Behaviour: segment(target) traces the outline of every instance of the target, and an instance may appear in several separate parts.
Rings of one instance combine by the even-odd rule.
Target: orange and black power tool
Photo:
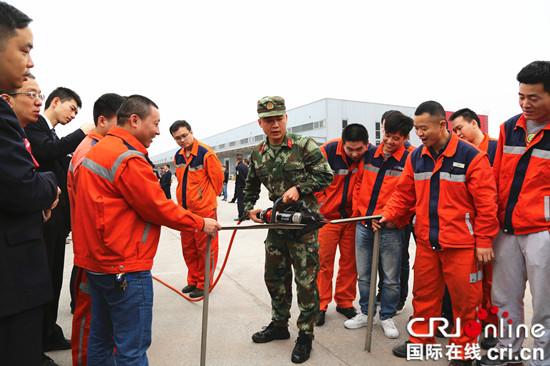
[[[265,209],[257,214],[257,218],[267,223],[296,224],[306,225],[303,229],[295,231],[296,235],[300,236],[320,228],[326,224],[325,218],[320,214],[309,209],[303,200],[299,200],[295,203],[286,207],[282,210],[278,210],[279,205],[282,201],[283,196],[275,201],[273,207]]]

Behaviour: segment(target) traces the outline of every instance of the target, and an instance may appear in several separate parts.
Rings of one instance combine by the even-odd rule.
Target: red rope
[[[235,235],[236,235],[237,229],[235,229],[231,237],[226,255],[223,263],[219,273],[212,285],[211,285],[209,293],[214,289],[224,271],[227,262],[233,243]],[[203,300],[204,296],[196,298],[191,298],[175,288],[165,282],[154,276],[152,276],[153,279],[159,282],[172,290],[181,296],[190,301],[197,302]],[[240,220],[236,225],[240,225]]]

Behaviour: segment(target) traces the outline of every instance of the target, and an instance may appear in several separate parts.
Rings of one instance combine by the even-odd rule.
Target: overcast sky
[[[258,1],[185,1],[97,0],[93,1],[55,0],[43,1],[7,0],[35,20],[31,23],[35,46],[32,54],[35,64],[34,73],[45,95],[58,86],[70,87],[82,97],[83,107],[76,119],[57,133],[64,135],[91,120],[93,103],[102,93],[115,92],[123,95],[142,94],[159,104],[161,116],[161,135],[155,139],[149,150],[151,156],[176,147],[168,132],[169,124],[178,119],[186,119],[191,125],[198,140],[256,120],[256,101],[266,95],[282,95],[291,109],[324,98],[333,98],[412,106],[430,99],[437,100],[448,110],[470,107],[479,113],[489,115],[489,133],[498,137],[498,126],[507,118],[520,112],[517,100],[518,84],[515,77],[523,66],[534,60],[550,60],[550,1],[333,1]]]

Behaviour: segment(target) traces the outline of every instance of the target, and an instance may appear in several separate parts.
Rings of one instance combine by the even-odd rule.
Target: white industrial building
[[[314,138],[317,143],[321,145],[330,140],[341,136],[342,129],[348,124],[357,123],[365,125],[369,133],[369,141],[377,146],[380,142],[381,137],[380,126],[380,119],[383,113],[388,110],[398,110],[412,118],[416,107],[411,107],[355,101],[326,98],[318,101],[295,108],[287,110],[288,119],[287,130]],[[253,147],[265,139],[265,135],[259,126],[257,120],[246,124],[200,140],[213,148],[222,164],[228,168],[231,175],[235,173],[235,156],[239,153],[248,158]],[[174,172],[174,155],[178,147],[152,157],[151,161],[156,165],[169,163]],[[410,135],[411,143],[415,146],[422,144],[413,130]]]

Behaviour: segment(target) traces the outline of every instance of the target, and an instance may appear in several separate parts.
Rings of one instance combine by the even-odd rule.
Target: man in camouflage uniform
[[[244,194],[244,214],[256,222],[262,223],[256,216],[262,209],[253,209],[260,193],[261,183],[268,189],[270,200],[274,201],[283,196],[281,210],[302,198],[309,209],[318,212],[318,202],[312,193],[323,190],[331,184],[333,175],[329,164],[313,139],[286,132],[287,117],[284,99],[280,97],[264,97],[257,102],[259,125],[267,136],[264,142],[255,147],[251,154],[249,171]],[[300,313],[297,322],[299,334],[291,359],[293,363],[302,363],[309,358],[313,336],[313,330],[319,308],[319,296],[316,281],[319,268],[319,246],[317,230],[298,237],[290,230],[269,230],[265,243],[266,257],[264,279],[272,300],[272,322],[263,330],[254,334],[252,338],[255,343],[265,343],[273,340],[289,338],[288,325],[292,296],[292,264],[296,278],[298,302]]]

